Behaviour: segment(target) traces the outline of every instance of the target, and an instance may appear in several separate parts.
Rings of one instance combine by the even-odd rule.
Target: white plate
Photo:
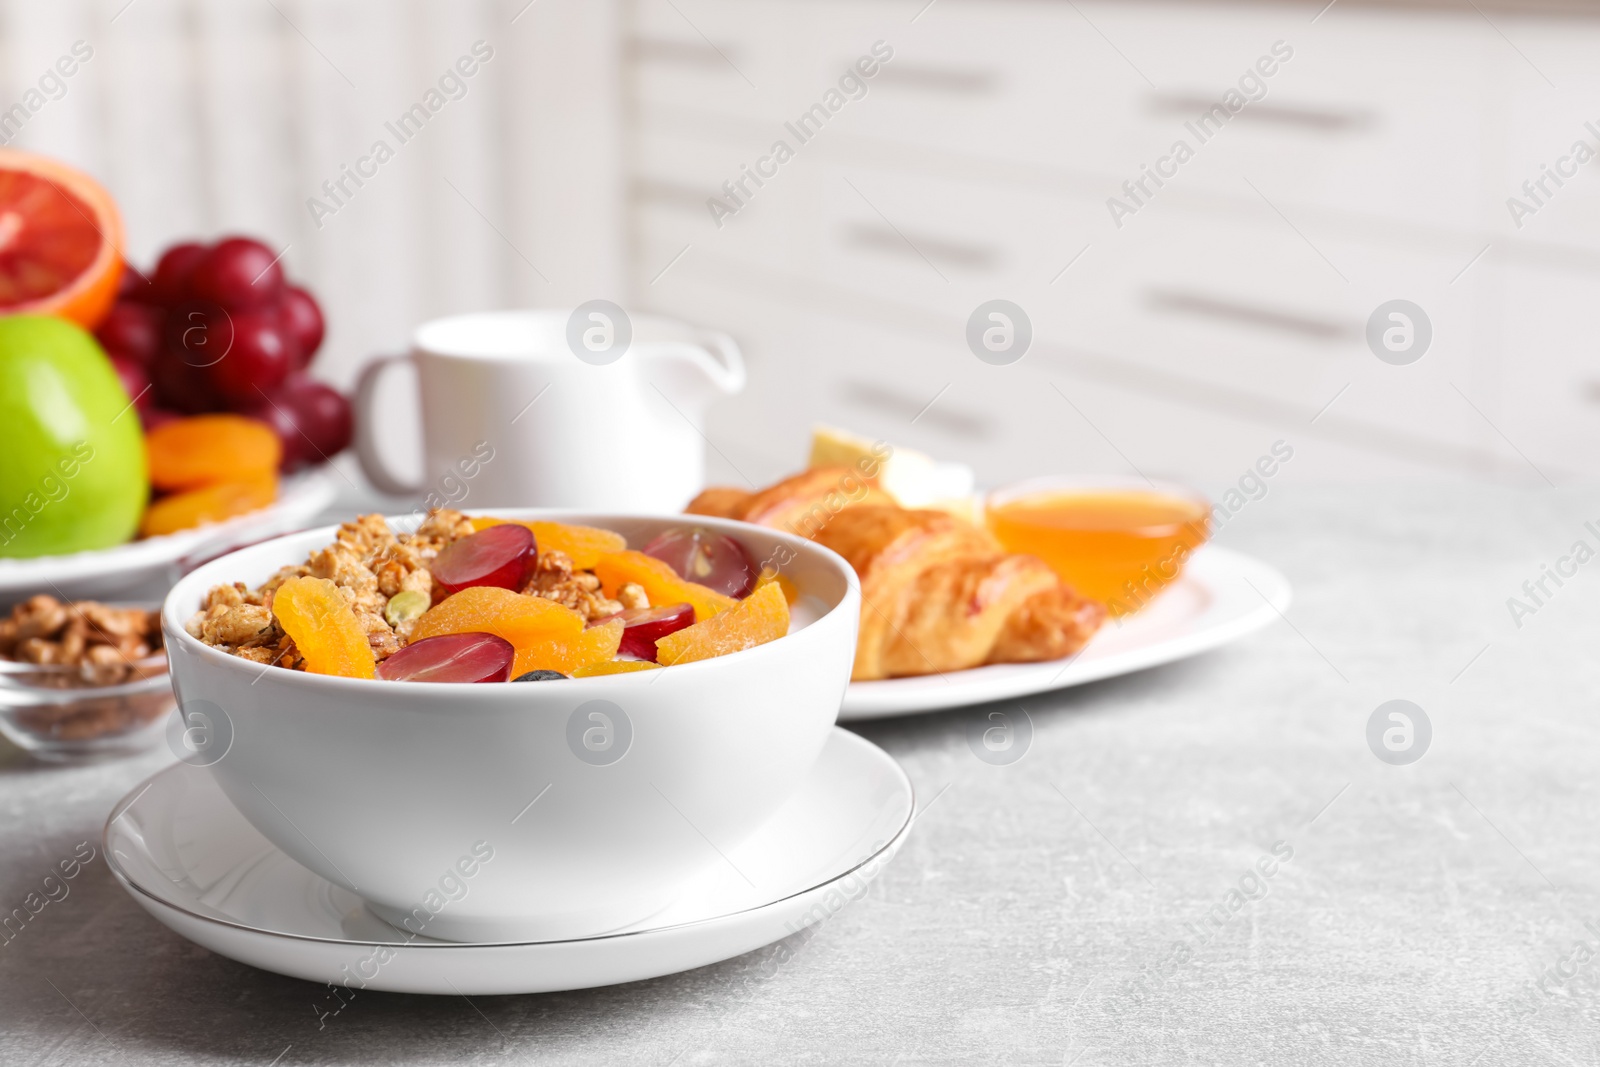
[[[868,720],[1025,696],[1099,680],[1186,658],[1215,648],[1272,623],[1287,609],[1292,595],[1289,582],[1279,571],[1250,557],[1209,544],[1191,556],[1180,579],[1165,590],[1143,610],[1120,622],[1110,621],[1076,657],[1039,663],[994,665],[937,675],[850,683],[840,712],[839,721]]]
[[[401,992],[482,995],[555,991],[630,982],[699,967],[754,950],[828,917],[857,897],[899,847],[913,821],[914,799],[910,782],[891,756],[856,735],[835,727],[804,787],[752,839],[734,848],[673,904],[642,923],[579,940],[461,945],[407,934],[375,918],[359,897],[308,872],[271,845],[239,815],[205,769],[178,764],[152,777],[119,802],[105,826],[104,845],[112,871],[144,909],[179,934],[224,956],[275,972],[319,982]],[[322,1010],[332,1014],[341,1002],[331,991]]]
[[[0,559],[0,604],[44,592],[65,598],[101,598],[154,580],[170,578],[166,571],[184,557],[199,552],[210,556],[213,543],[220,549],[234,542],[272,536],[303,526],[327,508],[337,493],[333,473],[324,467],[284,478],[279,497],[270,507],[220,523],[163,536],[148,538],[107,549],[22,559]]]

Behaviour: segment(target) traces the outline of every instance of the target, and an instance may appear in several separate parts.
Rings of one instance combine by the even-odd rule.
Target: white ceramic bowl
[[[212,586],[238,580],[253,586],[333,539],[335,527],[294,534],[236,551],[190,573],[173,588],[162,609],[171,673],[184,718],[204,730],[202,749],[190,761],[205,763],[236,808],[268,839],[307,868],[363,897],[377,914],[420,936],[461,941],[587,937],[638,922],[672,903],[691,881],[759,827],[798,789],[825,742],[848,683],[858,622],[860,584],[842,557],[793,535],[722,519],[581,514],[547,510],[496,509],[495,515],[575,522],[617,530],[636,548],[662,530],[690,522],[736,536],[759,561],[776,557],[801,594],[786,638],[729,656],[634,674],[528,683],[424,684],[328,677],[257,665],[207,647],[182,627]]]

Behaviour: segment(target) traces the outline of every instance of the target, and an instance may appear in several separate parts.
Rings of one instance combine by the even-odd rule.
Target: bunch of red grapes
[[[319,463],[348,447],[353,430],[349,400],[305,372],[324,337],[324,321],[318,304],[306,289],[288,283],[274,253],[262,242],[243,237],[226,237],[209,246],[189,241],[168,247],[149,276],[125,270],[117,302],[96,330],[147,430],[174,417],[211,412],[235,412],[270,424],[282,442],[284,471]]]

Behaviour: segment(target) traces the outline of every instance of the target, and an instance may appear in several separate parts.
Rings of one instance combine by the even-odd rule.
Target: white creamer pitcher
[[[664,318],[628,315],[610,302],[594,301],[577,309],[491,312],[438,319],[417,328],[410,354],[376,360],[364,369],[356,388],[357,455],[368,478],[383,492],[414,497],[436,492],[464,507],[545,506],[659,512],[679,512],[705,482],[704,412],[713,399],[738,393],[746,381],[739,349],[728,336]],[[374,399],[381,372],[401,360],[414,363],[421,397],[424,472],[414,480],[394,471],[376,444]],[[465,485],[464,495],[444,490]]]

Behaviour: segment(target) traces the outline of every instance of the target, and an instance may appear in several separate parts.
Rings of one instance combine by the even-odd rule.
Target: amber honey
[[[1128,615],[1143,607],[1180,574],[1188,555],[1210,535],[1210,506],[1196,497],[1137,488],[1042,488],[1036,491],[1023,491],[992,499],[986,510],[986,524],[1008,550],[1039,556],[1082,594],[1104,602],[1114,616]]]

